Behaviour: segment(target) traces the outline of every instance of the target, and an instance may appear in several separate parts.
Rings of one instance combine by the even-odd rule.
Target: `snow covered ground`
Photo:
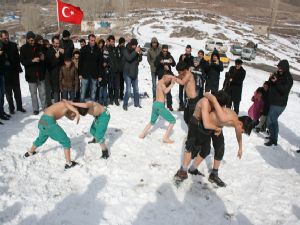
[[[111,119],[107,133],[107,141],[112,156],[107,160],[100,159],[101,151],[97,145],[86,145],[91,136],[88,132],[93,118],[89,116],[81,119],[79,125],[65,119],[58,122],[66,131],[72,142],[72,157],[80,163],[79,167],[64,172],[64,160],[62,148],[55,142],[49,139],[39,150],[39,154],[26,160],[21,157],[30,146],[38,133],[37,123],[40,116],[31,116],[31,106],[28,86],[21,73],[22,93],[27,114],[16,113],[0,130],[0,224],[11,225],[99,225],[157,225],[236,224],[245,225],[252,224],[259,225],[300,224],[300,155],[294,152],[300,147],[299,114],[299,97],[295,94],[290,95],[288,106],[280,118],[280,131],[279,146],[275,148],[265,148],[263,135],[252,133],[250,137],[244,136],[244,155],[241,161],[236,157],[237,146],[233,129],[224,129],[226,148],[224,159],[220,171],[220,176],[227,184],[227,188],[216,188],[208,182],[207,178],[212,164],[211,156],[200,167],[207,177],[191,177],[178,188],[173,183],[173,177],[180,165],[187,128],[182,118],[182,113],[175,111],[173,113],[177,120],[172,137],[176,142],[171,145],[163,144],[161,139],[167,124],[160,119],[149,136],[142,140],[137,137],[150,118],[152,99],[142,99],[142,109],[137,109],[130,105],[128,112],[124,112],[120,107],[110,106]],[[141,26],[142,22],[134,28],[134,33],[141,39],[149,39],[154,35],[164,42],[172,45],[171,52],[177,60],[187,43],[204,48],[203,42],[192,39],[169,39],[167,26],[165,30],[152,29],[150,24]],[[251,104],[251,97],[256,88],[261,85],[268,77],[267,73],[245,66],[247,73],[241,105],[241,114],[246,114]],[[150,69],[144,56],[140,69],[139,79],[140,91],[151,93]],[[172,89],[175,110],[178,106],[178,85]],[[171,26],[176,25],[176,21],[167,19],[163,22]],[[299,92],[300,84],[295,82],[292,91]],[[225,70],[221,76],[223,81]]]

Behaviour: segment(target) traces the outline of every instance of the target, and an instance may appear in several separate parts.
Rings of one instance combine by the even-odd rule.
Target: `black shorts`
[[[187,152],[191,152],[192,154],[192,158],[196,157],[199,152],[206,151],[204,152],[210,151],[211,136],[212,132],[212,131],[205,129],[203,125],[203,122],[198,120],[193,116],[192,116],[189,122],[188,127],[188,134],[187,139],[185,143],[185,148]]]
[[[223,159],[225,146],[224,143],[224,139],[223,132],[220,132],[222,133],[218,136],[214,135],[214,133],[211,134],[210,138],[211,138],[214,149],[214,159],[220,161]],[[199,154],[202,158],[206,158],[210,153],[210,147],[208,148],[201,148],[201,152]]]
[[[196,105],[199,99],[197,96],[196,98],[190,99],[186,99],[186,102],[184,110],[184,120],[186,124],[188,124],[190,119],[191,118],[192,118],[194,111],[196,107]]]

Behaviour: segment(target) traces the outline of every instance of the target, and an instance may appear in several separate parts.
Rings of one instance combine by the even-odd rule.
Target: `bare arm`
[[[205,128],[206,129],[219,131],[220,129],[219,127],[215,125],[211,119],[210,114],[211,109],[210,108],[209,101],[205,99],[204,98],[201,106],[201,111],[203,124]]]
[[[79,113],[76,108],[67,101],[64,101],[65,107],[69,110],[75,113],[76,115],[76,119],[78,125],[80,117]]]
[[[212,105],[216,112],[217,117],[218,119],[221,123],[225,123],[231,120],[231,117],[227,114],[225,113],[223,109],[218,102],[215,96],[208,92],[205,92],[204,95]]]
[[[69,102],[71,105],[83,108],[89,108],[93,106],[93,102],[91,101],[85,103],[73,102]]]
[[[175,82],[173,80],[172,83],[168,86],[170,87],[167,87],[163,84],[161,84],[162,89],[164,93],[165,94],[169,93],[173,86],[174,86]]]
[[[237,141],[239,146],[238,155],[237,155],[239,159],[241,159],[243,151],[242,146],[242,133],[240,129],[238,127],[238,122],[233,123],[235,124],[235,129]]]
[[[190,78],[191,74],[184,76],[181,80],[178,76],[178,78],[176,78],[176,82],[181,85],[185,85],[188,81]]]

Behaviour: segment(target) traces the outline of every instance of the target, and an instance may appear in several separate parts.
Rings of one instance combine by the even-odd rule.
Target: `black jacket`
[[[245,78],[246,74],[246,71],[245,71],[242,66],[238,71],[235,66],[231,66],[228,73],[227,75],[226,73],[226,77],[223,85],[225,90],[229,95],[230,96],[232,101],[235,102],[240,102],[241,100],[243,86],[243,82]],[[225,84],[227,81],[227,85]],[[232,79],[232,81],[229,80]]]
[[[31,83],[35,83],[39,81],[40,80],[44,80],[44,75],[43,66],[44,62],[43,61],[37,62],[32,62],[33,58],[37,57],[41,57],[40,56],[42,52],[39,46],[37,45],[31,46],[30,44],[26,43],[21,47],[20,52],[20,60],[21,62],[25,68],[25,78],[27,82]]]
[[[182,54],[181,56],[180,54],[179,61],[180,62],[184,61],[188,66],[189,68],[194,66],[193,59],[195,58],[190,54]],[[184,60],[183,60],[183,56],[185,56]]]
[[[124,74],[127,74],[130,78],[135,79],[138,77],[138,70],[139,62],[143,61],[142,60],[142,54],[138,54],[133,48],[132,50],[130,43],[129,43],[123,51],[123,60],[124,66],[123,70]]]
[[[211,61],[210,59],[209,67],[207,73],[207,77],[205,89],[206,91],[210,91],[210,90],[214,92],[218,91],[219,87],[219,84],[220,74],[223,70],[224,69],[223,64],[220,60],[220,56],[218,52],[213,52],[211,56]],[[218,58],[219,64],[217,64],[213,61],[213,57],[215,54]]]
[[[121,54],[119,48],[110,46],[108,48],[109,58],[109,62],[108,62],[110,69],[110,71],[114,73],[118,73],[120,72],[121,58]]]
[[[169,51],[166,55],[166,57],[161,51],[160,54],[157,56],[154,64],[156,68],[156,73],[158,77],[158,79],[161,79],[163,75],[168,73],[169,74],[173,74],[171,67],[175,67],[176,65],[176,63],[173,57],[170,53]],[[168,70],[165,70],[164,67],[166,65],[168,66]],[[172,61],[172,63],[166,62],[171,59]],[[162,63],[161,64],[161,60],[166,61]]]
[[[269,101],[270,105],[286,107],[288,100],[288,96],[291,89],[293,85],[293,79],[289,71],[287,71],[282,74],[276,73],[272,75],[278,78],[276,82],[271,81],[271,79],[270,77],[269,84],[270,84],[269,89]]]
[[[74,49],[74,45],[72,40],[67,40],[61,39],[60,42],[60,48],[63,48],[64,49],[64,53],[63,56],[66,57],[72,58],[73,51]]]
[[[102,76],[103,76],[103,56],[100,50],[97,46],[91,47],[90,45],[86,45],[81,49],[78,67],[78,71],[79,76],[81,75],[85,79],[91,78],[96,79],[97,79]]]
[[[118,45],[117,49],[118,47],[120,54],[120,71],[119,72],[123,73],[124,67],[123,52],[126,48],[126,47]]]
[[[54,91],[58,91],[59,85],[59,74],[60,70],[64,63],[63,53],[62,55],[61,52],[58,58],[56,58],[55,53],[56,55],[56,50],[52,47],[47,51],[46,56],[46,60],[47,70],[49,73],[50,80],[52,85],[52,89],[53,87]]]

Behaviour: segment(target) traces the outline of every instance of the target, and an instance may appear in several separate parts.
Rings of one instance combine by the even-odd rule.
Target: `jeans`
[[[157,74],[156,76],[155,72],[151,72],[152,81],[152,85],[153,99],[157,98],[156,97],[156,90],[157,78]]]
[[[4,112],[4,96],[5,92],[4,87],[4,75],[0,70],[0,114],[1,116]]]
[[[139,94],[138,83],[138,79],[136,78],[134,79],[130,77],[126,74],[124,72],[124,78],[126,85],[126,90],[124,98],[123,106],[126,106],[127,108],[128,104],[129,97],[131,90],[131,86],[133,87],[134,101],[134,106],[139,106]]]
[[[267,122],[267,126],[269,130],[270,134],[270,140],[271,140],[277,143],[279,130],[278,121],[279,116],[280,116],[285,109],[285,107],[280,106],[270,105],[269,113],[268,115]]]
[[[87,90],[88,91],[90,91],[90,97],[92,101],[96,101],[96,93],[98,80],[96,79],[82,79],[81,82],[81,91],[80,100],[81,102],[85,102],[85,98]],[[88,90],[89,86],[89,83],[91,82],[91,83],[90,89],[92,90]]]
[[[75,98],[75,90],[71,91],[62,91],[62,99],[71,100],[72,102]]]
[[[108,102],[108,97],[107,86],[100,86],[99,93],[99,102],[102,106],[103,105],[107,106]]]
[[[37,95],[37,91],[38,91],[40,102],[43,110],[46,106],[46,102],[45,85],[45,81],[39,81],[36,83],[27,83],[29,84],[29,88],[31,96],[32,102],[33,111],[39,111],[39,104]]]

